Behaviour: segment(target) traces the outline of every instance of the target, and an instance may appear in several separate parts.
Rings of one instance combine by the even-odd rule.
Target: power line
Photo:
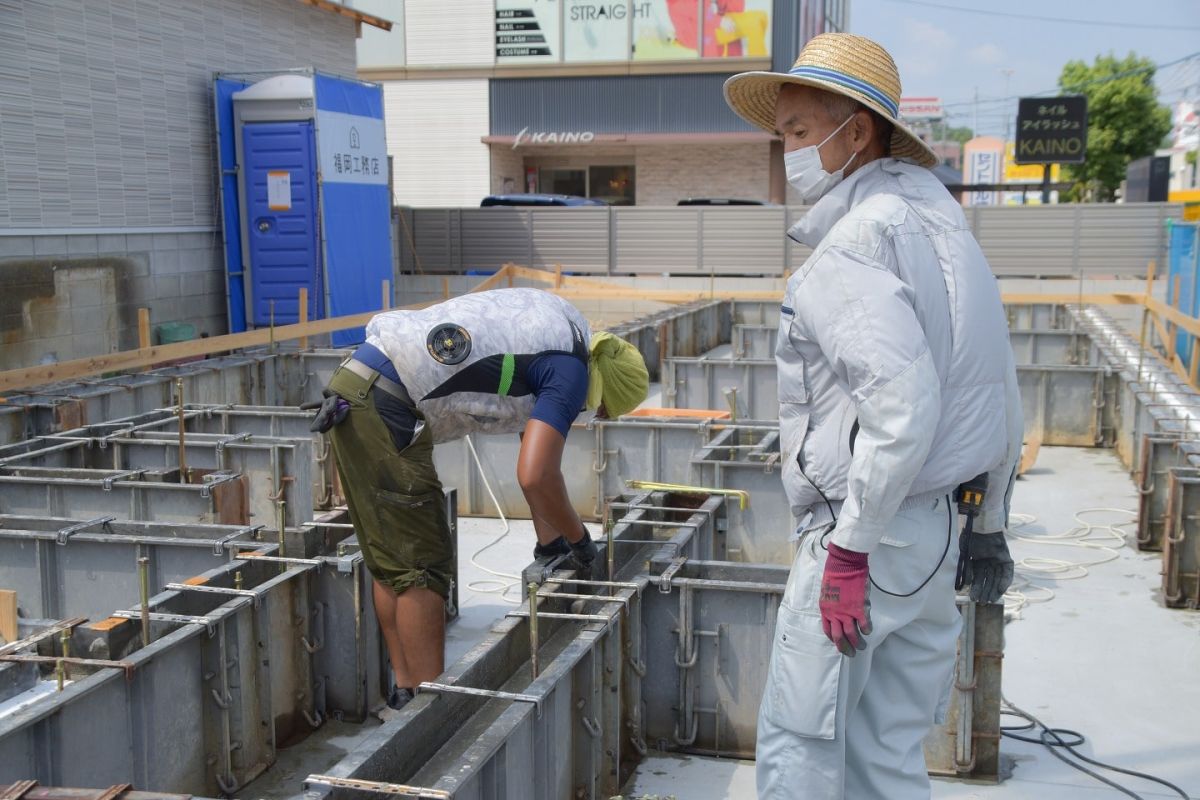
[[[1200,31],[1200,26],[1166,25],[1053,17],[1023,14],[962,7],[920,0],[887,0],[891,2],[933,8],[944,10],[1008,18],[1046,22],[1107,27],[1116,27],[1126,29],[1168,30],[1175,31]]]
[[[1200,56],[1200,50],[1177,59],[1159,64],[1136,68],[1072,85],[1066,89],[1076,91],[1085,87],[1102,83],[1146,72],[1155,71],[1193,60]],[[1023,97],[1050,96],[1065,89],[1055,88],[1034,93],[986,99],[958,101],[943,104],[943,108],[962,106],[972,106],[978,104],[993,104],[1008,103]],[[894,2],[908,2],[911,0],[890,0]]]

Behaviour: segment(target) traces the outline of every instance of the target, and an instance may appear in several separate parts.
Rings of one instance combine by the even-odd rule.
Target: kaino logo
[[[563,144],[586,144],[595,141],[595,135],[592,131],[574,132],[530,132],[528,125],[517,134],[513,146],[514,151],[523,144],[542,145],[550,144],[554,145]]]

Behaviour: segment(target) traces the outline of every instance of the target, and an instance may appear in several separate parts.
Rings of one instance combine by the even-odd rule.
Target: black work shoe
[[[411,689],[397,687],[393,685],[388,697],[386,705],[376,712],[376,716],[383,722],[387,722],[396,717],[401,709],[410,702],[415,696]]]

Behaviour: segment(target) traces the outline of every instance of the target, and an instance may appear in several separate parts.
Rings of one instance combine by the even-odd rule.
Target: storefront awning
[[[756,131],[746,132],[678,132],[656,133],[594,133],[586,131],[537,131],[527,130],[515,135],[487,135],[480,138],[484,144],[504,145],[519,149],[523,147],[554,147],[623,144],[628,145],[710,144],[742,144],[767,143],[776,138],[765,132]]]

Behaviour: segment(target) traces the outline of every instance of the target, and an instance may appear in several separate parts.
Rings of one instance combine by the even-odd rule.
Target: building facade
[[[672,205],[688,197],[731,198],[785,203],[788,199],[780,144],[732,114],[723,100],[722,85],[731,74],[752,69],[788,70],[804,42],[819,32],[845,29],[849,0],[349,0],[352,7],[396,21],[391,32],[368,31],[359,43],[359,78],[383,83],[396,204],[416,206],[472,206],[490,193],[551,192],[598,198],[613,204]]]
[[[218,212],[212,82],[215,71],[251,72],[304,66],[353,77],[361,14],[326,3],[322,9],[301,0],[206,0],[202,4],[163,0],[0,0],[0,179],[0,369],[92,356],[137,346],[137,308],[150,307],[152,326],[182,322],[198,335],[227,332],[225,280]]]

